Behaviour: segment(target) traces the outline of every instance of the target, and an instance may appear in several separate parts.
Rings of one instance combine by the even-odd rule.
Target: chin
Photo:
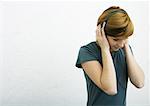
[[[118,51],[119,49],[120,48],[115,49],[117,48],[112,48],[111,51]]]

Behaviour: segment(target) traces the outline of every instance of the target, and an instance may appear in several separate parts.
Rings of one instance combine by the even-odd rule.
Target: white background
[[[127,1],[116,1],[115,2],[111,1],[107,2],[101,1],[97,1],[89,2],[91,1],[73,2],[63,1],[51,2],[46,1],[44,2],[17,2],[19,1],[14,2],[10,1],[6,2],[0,2],[0,80],[0,100],[1,106],[85,106],[87,100],[86,85],[84,77],[82,70],[75,67],[75,63],[77,58],[79,48],[83,45],[95,40],[95,35],[96,23],[99,16],[105,9],[113,5],[119,6],[127,11],[133,22],[135,27],[135,31],[133,35],[130,39],[130,43],[137,61],[143,69],[146,77],[145,82],[145,87],[141,89],[136,89],[129,81],[128,87],[127,98],[127,102],[128,106],[150,106],[149,77],[149,66],[148,68],[149,60],[148,49],[149,23],[148,16],[149,18],[148,6],[148,2],[144,1],[135,1],[131,2]]]

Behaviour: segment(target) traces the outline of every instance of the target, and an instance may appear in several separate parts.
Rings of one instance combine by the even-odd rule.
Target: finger
[[[100,23],[97,27],[98,32],[100,33],[101,31],[101,27]]]
[[[97,25],[96,32],[96,34],[99,30],[99,27]]]
[[[101,34],[101,30],[100,23],[97,27],[96,32],[97,35]]]
[[[104,30],[106,23],[105,21],[102,26],[102,35],[106,36],[105,35],[105,31]]]
[[[102,28],[104,28],[106,24],[106,22],[103,22]]]
[[[99,34],[98,27],[96,30],[96,39]]]

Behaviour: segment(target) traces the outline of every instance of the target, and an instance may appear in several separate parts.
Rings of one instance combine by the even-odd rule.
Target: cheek
[[[112,47],[116,45],[116,42],[112,41],[111,42],[110,40],[109,45]]]
[[[114,47],[116,44],[116,43],[113,39],[107,38],[108,42],[110,46],[110,47]]]

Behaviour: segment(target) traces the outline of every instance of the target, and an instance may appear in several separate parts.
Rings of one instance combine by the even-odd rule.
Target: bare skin
[[[97,26],[96,33],[96,42],[101,48],[101,52],[102,56],[103,68],[101,65],[98,61],[94,60],[92,61],[88,61],[81,64],[83,68],[87,74],[96,85],[102,90],[109,95],[113,95],[117,94],[117,85],[116,74],[113,62],[111,55],[111,52],[116,51],[121,48],[123,48],[125,52],[127,61],[129,77],[131,82],[134,86],[138,88],[142,88],[144,85],[144,74],[142,70],[135,60],[135,59],[132,54],[128,44],[128,39],[123,37],[110,37],[108,34],[107,39],[104,32],[104,28],[105,24],[104,22],[102,29],[99,24],[99,26]]]
[[[144,73],[142,69],[136,61],[129,47],[128,42],[126,42],[123,49],[124,49],[126,55],[126,59],[128,67],[128,72],[129,78],[131,82],[135,87],[140,88],[144,87],[145,77]]]
[[[128,69],[129,78],[131,82],[134,86],[138,88],[142,88],[144,85],[144,80],[145,78],[144,73],[140,66],[139,65],[136,61],[133,55],[132,54],[131,50],[130,50],[128,42],[128,38],[122,37],[123,36],[119,37],[112,37],[108,35],[106,39],[106,37],[103,29],[99,28],[102,30],[100,35],[98,32],[97,37],[98,43],[102,49],[105,48],[110,49],[111,52],[119,50],[120,48],[124,48],[123,49],[125,52],[127,61]],[[109,47],[108,45],[109,42]]]
[[[83,68],[87,74],[96,85],[106,93],[109,95],[113,95],[117,94],[117,87],[116,74],[113,62],[110,51],[109,49],[110,49],[109,43],[108,43],[107,39],[104,34],[104,24],[101,30],[99,25],[96,31],[96,35],[98,42],[101,47],[102,54],[103,66],[102,68],[101,64],[98,61],[94,60],[95,61],[91,61],[85,62],[81,64]]]

